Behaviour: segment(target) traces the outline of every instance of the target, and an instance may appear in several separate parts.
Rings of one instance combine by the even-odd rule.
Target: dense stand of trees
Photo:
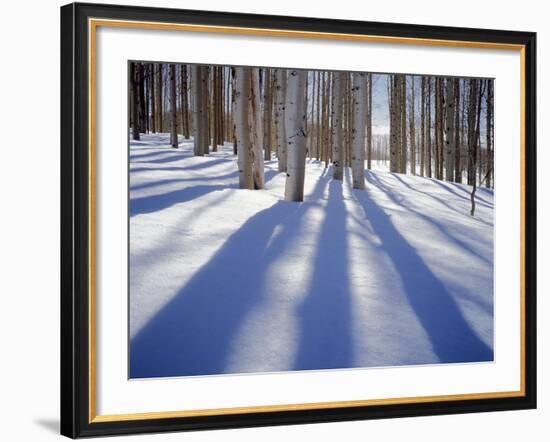
[[[391,172],[417,175],[449,181],[465,182],[473,187],[472,200],[477,186],[494,186],[493,165],[494,144],[493,79],[466,79],[394,74],[377,74],[286,69],[149,63],[130,63],[130,119],[131,137],[137,141],[142,133],[169,132],[171,145],[176,148],[180,138],[193,138],[195,155],[204,155],[227,143],[231,144],[238,159],[240,188],[262,189],[264,185],[264,162],[276,158],[279,171],[287,174],[285,200],[302,201],[307,157],[332,165],[333,179],[342,180],[346,166],[351,168],[354,188],[364,189],[364,169],[373,167],[373,161],[387,162]],[[374,131],[376,126],[382,126],[385,130]]]

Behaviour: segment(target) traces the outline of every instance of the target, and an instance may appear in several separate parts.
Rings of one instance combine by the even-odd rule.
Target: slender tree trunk
[[[471,210],[470,215],[474,217],[475,211],[475,195],[477,188],[477,181],[475,175],[476,170],[477,154],[479,148],[480,142],[480,131],[481,109],[481,104],[483,95],[484,95],[482,83],[483,80],[477,80],[478,83],[476,92],[477,94],[475,108],[475,128],[473,137],[474,139],[474,155],[473,164],[474,176],[470,198],[471,198]],[[480,179],[479,185],[481,186],[484,182]]]
[[[427,79],[428,84],[427,105],[427,131],[426,160],[426,173],[429,178],[433,177],[432,176],[432,120],[431,116],[432,100],[432,81],[429,76]]]
[[[150,92],[151,114],[151,129],[154,134],[157,130],[156,123],[156,108],[155,103],[156,99],[155,90],[156,92],[155,81],[156,83],[155,76],[155,64],[150,64]]]
[[[372,91],[373,83],[372,74],[368,72],[367,77],[368,86],[367,105],[367,110],[366,133],[366,146],[367,168],[370,170],[372,166]]]
[[[315,74],[317,77],[317,98],[316,117],[316,121],[315,125],[316,129],[316,136],[315,140],[316,146],[316,159],[321,161],[321,145],[322,147],[321,138],[321,89],[322,85],[321,76],[321,72],[316,72]]]
[[[399,81],[397,75],[392,75],[389,77],[390,83],[389,105],[390,109],[390,172],[395,173],[399,172],[400,160],[400,139],[399,134],[400,130],[399,117],[400,119],[399,104]]]
[[[366,75],[361,73],[353,73],[353,81],[352,85],[353,95],[353,107],[354,107],[352,132],[353,136],[352,145],[352,168],[353,188],[360,189],[365,189],[365,126],[367,99],[367,86]]]
[[[272,129],[272,108],[273,104],[272,89],[272,74],[271,69],[267,68],[265,69],[264,102],[264,122],[263,120],[264,136],[263,146],[264,150],[264,160],[267,161],[271,160],[271,151]]]
[[[493,146],[493,80],[487,80],[486,109],[486,128],[487,172],[486,187],[491,188],[493,183],[492,178],[494,172],[493,165],[493,158],[494,153]]]
[[[261,99],[260,76],[260,68],[255,68],[251,70],[251,95],[250,100],[252,111],[251,116],[253,131],[252,135],[253,143],[253,171],[254,185],[256,189],[264,189],[264,158],[262,146],[264,137],[263,132],[263,116]]]
[[[209,154],[210,150],[210,130],[211,128],[209,114],[209,96],[210,98],[209,89],[209,66],[201,66],[201,89],[202,97],[201,102],[203,110],[203,117],[204,119],[202,127],[203,132],[201,140],[202,142],[201,151],[202,149],[203,154]]]
[[[331,100],[329,99],[330,95],[331,75],[329,72],[323,72],[323,82],[324,86],[323,91],[323,99],[322,132],[322,160],[325,165],[325,170],[328,166],[329,162],[329,136],[331,131],[330,126],[329,112],[329,108]]]
[[[286,94],[287,72],[285,69],[276,69],[276,93],[277,99],[275,117],[275,123],[277,130],[277,146],[278,168],[279,172],[286,172],[287,168],[287,137],[285,127],[285,104]]]
[[[234,155],[238,155],[238,146],[236,132],[236,119],[235,115],[236,111],[236,84],[235,69],[233,66],[231,69],[231,84],[232,92],[231,96],[232,96],[231,102],[232,124],[233,151]]]
[[[288,144],[288,162],[287,175],[285,185],[285,201],[303,201],[305,173],[306,147],[307,138],[305,126],[307,119],[307,110],[304,92],[306,85],[308,71],[304,70],[289,70],[286,99],[287,107],[285,114],[285,125],[287,130]]]
[[[411,100],[409,116],[409,131],[410,135],[411,163],[411,171],[412,175],[416,175],[416,146],[415,123],[415,77],[411,75]]]
[[[475,127],[477,107],[476,106],[476,98],[478,94],[478,79],[469,79],[468,120],[468,159],[467,182],[468,184],[473,186],[476,180],[476,162],[477,148],[475,144]]]
[[[446,78],[446,98],[445,102],[446,108],[445,143],[445,181],[453,181],[454,175],[455,136],[455,80],[450,78]]]
[[[241,189],[254,189],[253,164],[253,155],[250,143],[249,122],[248,112],[250,97],[250,68],[235,67],[236,88],[235,101],[236,101],[235,112],[235,119],[237,143],[239,178],[239,185]]]
[[[408,160],[407,149],[408,145],[407,140],[407,121],[406,108],[407,110],[406,101],[406,75],[400,75],[400,118],[401,130],[400,128],[401,136],[401,149],[400,172],[406,175],[407,171],[407,164]]]
[[[425,109],[426,103],[426,99],[425,95],[426,91],[425,84],[425,78],[426,77],[422,76],[421,81],[421,121],[420,138],[421,136],[420,145],[420,176],[424,176],[425,172],[425,154],[426,132]]]
[[[435,84],[435,175],[436,179],[441,180],[440,169],[440,151],[441,147],[440,140],[441,124],[442,120],[441,103],[441,79],[436,77]]]
[[[190,135],[189,122],[189,115],[188,92],[188,82],[187,65],[182,65],[180,68],[181,84],[181,88],[180,92],[181,96],[181,101],[182,113],[181,111],[182,119],[182,134],[185,139],[189,139]]]
[[[460,183],[461,183],[462,179],[461,166],[460,161],[461,163],[460,126],[460,79],[456,79],[455,81],[454,90],[455,88],[454,95],[455,100],[454,113],[455,119],[454,123],[455,125],[454,130],[455,134],[454,171],[454,181]]]
[[[203,90],[202,92],[203,85],[202,80],[204,67],[199,65],[191,65],[192,75],[193,107],[194,109],[193,115],[194,121],[194,155],[200,156],[204,156],[205,132],[204,128],[206,121],[206,117],[203,100]]]
[[[344,146],[342,134],[342,124],[343,110],[342,105],[344,74],[340,72],[334,72],[334,81],[332,97],[333,107],[332,111],[333,123],[333,127],[332,134],[333,138],[332,151],[333,173],[333,179],[339,180],[343,180],[343,155]]]
[[[175,64],[169,64],[170,92],[170,104],[171,126],[171,135],[170,140],[172,148],[178,148],[177,118],[176,85],[176,69]]]
[[[163,64],[157,64],[157,82],[158,86],[157,91],[157,102],[158,118],[158,122],[157,126],[159,132],[164,133],[163,114]]]
[[[140,140],[139,119],[139,92],[138,77],[137,66],[135,62],[130,64],[131,94],[132,98],[131,102],[132,116],[132,140]]]
[[[145,97],[145,113],[144,117],[145,121],[145,129],[146,133],[149,133],[150,129],[149,115],[150,103],[150,77],[149,72],[150,64],[144,64],[144,78],[145,76],[144,83],[145,89],[144,93]]]
[[[147,133],[146,120],[146,111],[145,88],[145,83],[144,66],[142,63],[138,63],[139,89],[139,115],[140,133]]]

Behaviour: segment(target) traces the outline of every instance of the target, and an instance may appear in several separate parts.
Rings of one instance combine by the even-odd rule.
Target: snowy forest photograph
[[[407,366],[423,364],[484,363],[493,361],[494,323],[493,269],[494,239],[494,79],[422,75],[132,61],[128,63],[129,378],[147,378]]]

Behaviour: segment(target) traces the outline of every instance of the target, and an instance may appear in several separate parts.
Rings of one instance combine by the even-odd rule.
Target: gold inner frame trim
[[[88,421],[92,423],[223,415],[229,415],[264,412],[271,412],[341,408],[467,400],[476,400],[520,397],[525,396],[525,259],[525,128],[526,91],[525,86],[525,46],[520,44],[505,44],[499,43],[366,35],[239,27],[101,19],[89,18],[88,22],[89,52],[88,56],[89,74],[88,82],[89,90],[89,213],[89,353],[89,406]],[[96,218],[96,31],[99,26],[106,27],[141,29],[261,36],[333,40],[377,43],[470,48],[518,51],[520,55],[520,205],[521,214],[520,225],[520,389],[516,391],[508,391],[394,398],[275,405],[252,406],[214,409],[203,409],[103,415],[96,414]]]

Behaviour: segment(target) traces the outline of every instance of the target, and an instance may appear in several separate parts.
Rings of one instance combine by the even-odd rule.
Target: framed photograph
[[[535,33],[89,4],[72,4],[61,7],[61,434],[72,437],[257,426],[536,408],[536,117],[535,88],[536,37]]]

